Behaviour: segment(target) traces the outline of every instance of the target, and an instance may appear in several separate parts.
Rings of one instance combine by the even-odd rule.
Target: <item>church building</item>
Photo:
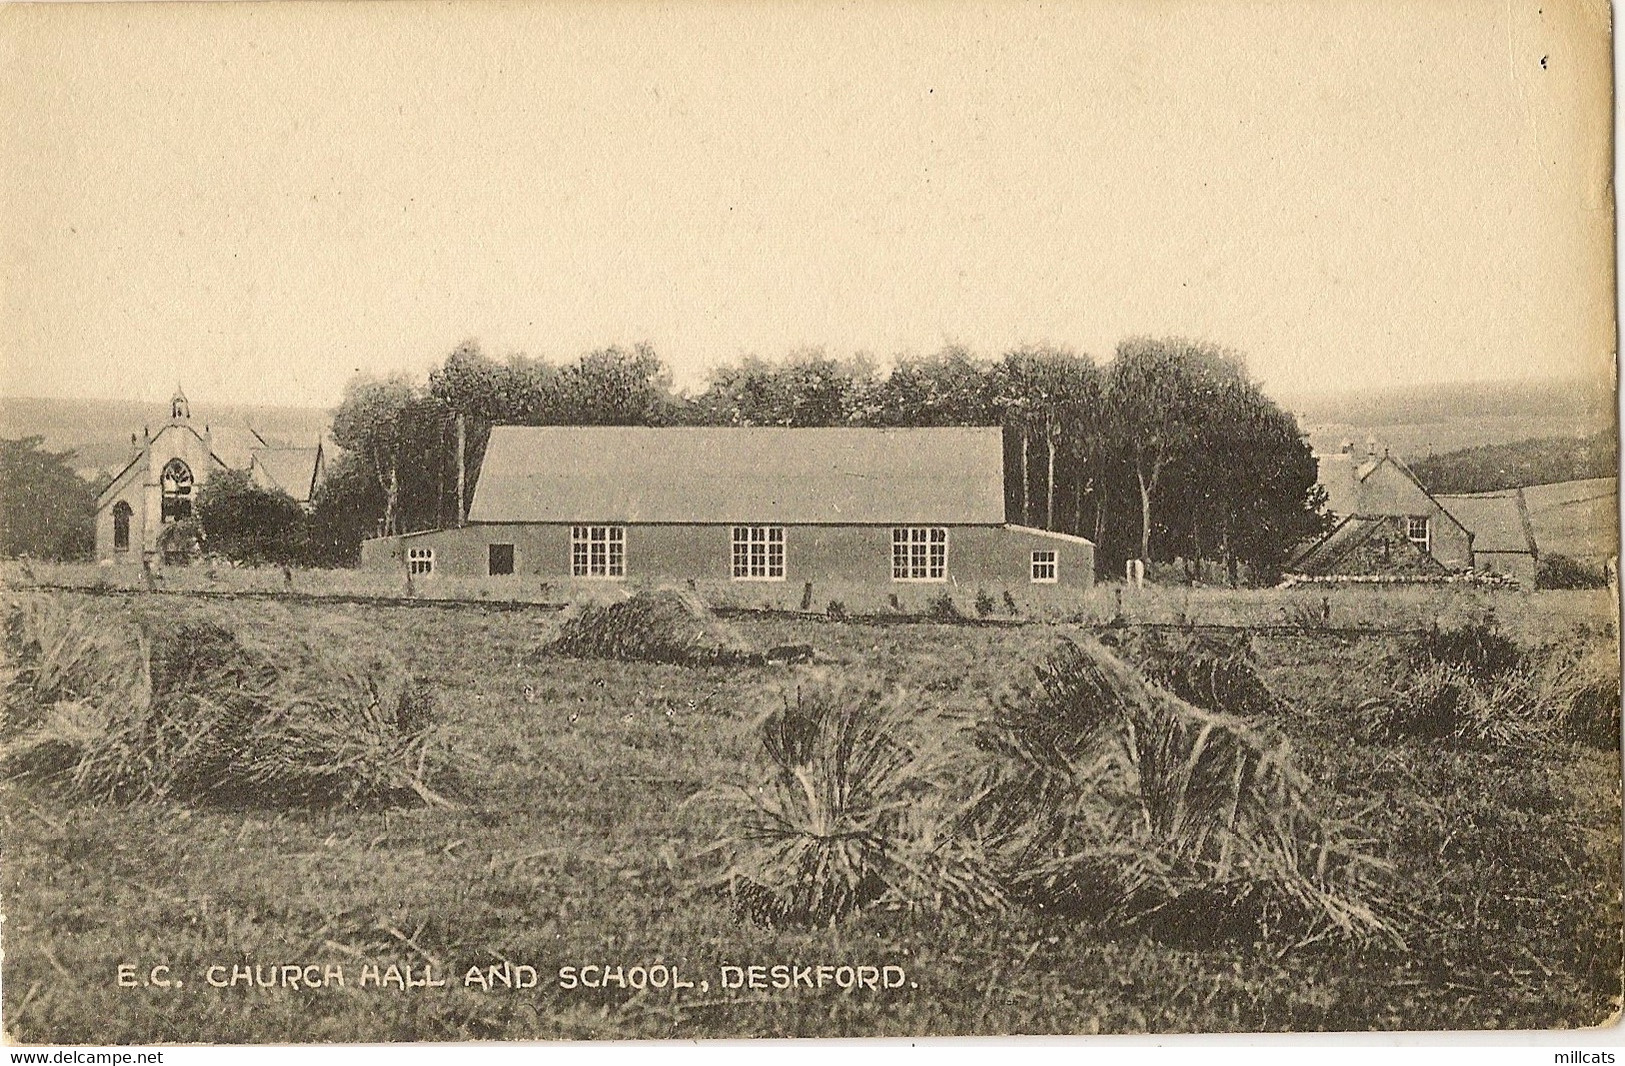
[[[140,442],[132,435],[133,457],[98,496],[96,523],[96,559],[122,563],[155,562],[162,552],[161,535],[165,525],[193,517],[197,492],[213,473],[228,470],[248,471],[253,483],[265,489],[284,491],[302,506],[309,507],[324,473],[324,458],[320,441],[310,448],[274,445],[250,427],[195,425],[186,396],[178,388],[170,403],[170,419],[155,432],[144,431]]]

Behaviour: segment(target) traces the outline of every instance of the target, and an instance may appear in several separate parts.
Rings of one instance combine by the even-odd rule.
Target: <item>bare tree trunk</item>
[[[457,460],[457,516],[456,525],[461,528],[464,524],[467,512],[466,503],[466,427],[465,416],[459,412],[456,417],[457,440],[456,444]]]
[[[1056,485],[1055,472],[1056,430],[1053,419],[1046,424],[1047,468],[1046,528],[1052,530],[1057,528],[1055,518],[1055,499]]]
[[[1141,510],[1142,518],[1140,544],[1140,558],[1149,564],[1150,525],[1151,513],[1151,488],[1143,472],[1137,466],[1136,473],[1141,500]]]
[[[398,460],[392,456],[390,463],[390,472],[387,492],[385,522],[386,533],[395,534],[399,532],[397,511],[399,490],[398,467]]]
[[[1029,435],[1027,425],[1023,419],[1021,430],[1021,456],[1020,471],[1021,477],[1022,525],[1030,525]]]
[[[1084,528],[1084,502],[1089,481],[1080,472],[1075,482],[1074,517],[1072,532],[1076,535],[1081,535]]]

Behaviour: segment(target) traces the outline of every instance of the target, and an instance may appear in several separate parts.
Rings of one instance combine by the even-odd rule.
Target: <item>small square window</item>
[[[1041,550],[1031,552],[1031,582],[1036,583],[1058,583],[1058,553],[1054,550]]]
[[[1429,541],[1430,525],[1429,517],[1424,516],[1412,516],[1407,519],[1407,536],[1411,541],[1426,547]]]
[[[512,575],[514,571],[514,544],[490,544],[488,552],[488,572],[490,576]]]
[[[423,547],[408,548],[408,569],[410,575],[433,575],[435,562],[433,548]]]

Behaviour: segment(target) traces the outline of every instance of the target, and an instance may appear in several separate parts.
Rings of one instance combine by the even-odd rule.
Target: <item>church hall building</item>
[[[920,429],[549,427],[499,426],[492,430],[464,526],[372,539],[362,545],[362,566],[428,578],[438,575],[619,581],[708,580],[809,582],[836,581],[1006,586],[1028,584],[1088,587],[1093,582],[1094,544],[1083,538],[1007,523],[1002,432],[998,427]]]
[[[324,452],[319,441],[310,447],[277,446],[249,427],[196,425],[192,420],[189,402],[178,387],[170,403],[170,419],[155,432],[145,431],[140,442],[132,436],[133,456],[98,496],[95,526],[97,559],[105,562],[138,564],[157,560],[162,554],[160,539],[165,525],[193,518],[197,492],[213,473],[225,470],[247,470],[253,483],[265,489],[285,492],[301,505],[308,508],[324,474]]]

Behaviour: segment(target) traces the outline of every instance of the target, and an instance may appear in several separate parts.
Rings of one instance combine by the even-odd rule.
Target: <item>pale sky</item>
[[[1203,337],[1247,353],[1254,376],[1281,392],[1373,384],[1612,373],[1613,309],[1606,6],[1587,0],[1239,3],[1119,1],[1066,4],[283,4],[11,6],[0,10],[0,393],[163,400],[178,379],[196,402],[332,405],[352,372],[424,371],[463,340],[563,361],[597,345],[649,341],[689,386],[715,363],[821,345],[831,354],[929,352],[954,339],[990,356],[1021,342],[1053,342],[1106,359],[1123,336],[1148,333]]]

